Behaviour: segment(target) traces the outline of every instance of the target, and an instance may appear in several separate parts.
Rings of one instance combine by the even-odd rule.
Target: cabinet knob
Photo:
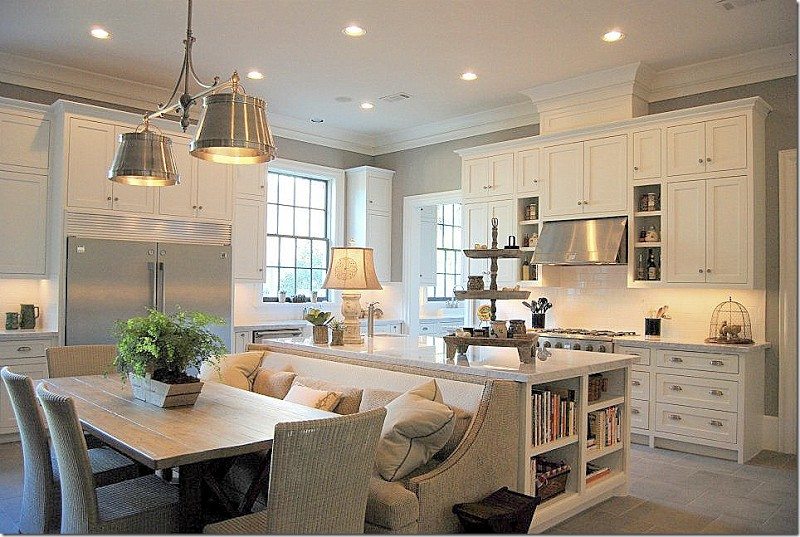
[[[26,352],[31,351],[31,347],[29,346],[21,346],[17,348],[18,353],[19,352]]]
[[[369,200],[369,203],[372,204],[375,202],[373,200]]]
[[[195,205],[192,206],[193,209],[197,209],[197,206]]]
[[[634,166],[634,171],[638,171],[639,169],[639,167],[638,166]]]
[[[199,211],[200,210],[203,210],[203,206],[198,206]]]
[[[699,269],[699,273],[703,273],[705,271],[703,269]]]
[[[706,273],[710,273],[713,271],[709,268],[707,268],[706,271]]]
[[[489,186],[485,185],[481,188],[485,190],[489,188],[487,187]]]
[[[584,205],[588,205],[589,204],[587,200],[584,200],[583,203]]]
[[[487,189],[491,189],[492,187],[492,185],[487,185]]]
[[[119,201],[119,198],[118,197],[114,197],[114,201]]]
[[[258,272],[263,272],[263,268],[258,268]]]
[[[632,383],[633,386],[639,386],[641,385],[640,381],[636,380],[633,380]]]
[[[672,414],[668,417],[672,420],[678,421],[682,420],[682,416],[676,414]]]
[[[579,205],[582,205],[582,203],[583,202],[579,201],[578,200],[577,205],[581,206]]]
[[[701,165],[704,161],[704,159],[702,158],[701,159],[700,157],[699,162]]]
[[[682,387],[678,385],[672,385],[671,387],[670,385],[670,390],[675,391],[682,391]]]
[[[109,195],[107,198],[108,201],[111,201],[112,199],[111,195],[110,197]]]
[[[260,185],[260,189],[264,189],[266,187],[263,185],[264,184]]]
[[[631,414],[638,414],[640,413],[639,409],[635,408],[632,408],[631,410]]]
[[[717,420],[712,420],[708,423],[711,425],[717,427],[722,427],[723,425],[723,423],[721,421]]]
[[[721,360],[711,360],[710,363],[710,365],[717,366],[724,366],[724,362]]]
[[[723,391],[715,389],[713,389],[709,391],[709,393],[710,395],[719,397],[723,396]]]
[[[683,362],[682,358],[678,357],[671,357],[670,360],[671,362],[676,363],[681,363]]]
[[[706,159],[707,160],[705,161],[710,163],[712,161],[711,157],[707,157]]]

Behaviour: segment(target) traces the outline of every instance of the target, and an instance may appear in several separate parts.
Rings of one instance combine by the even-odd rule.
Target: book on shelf
[[[603,467],[590,463],[586,463],[586,484],[590,484],[592,482],[597,480],[604,476],[608,475],[611,471],[609,467]]]
[[[600,449],[613,446],[621,442],[622,437],[621,413],[618,406],[612,406],[588,413],[587,444],[587,449]]]
[[[537,446],[576,434],[577,430],[576,401],[576,395],[575,390],[560,388],[552,389],[545,386],[544,390],[532,389],[531,397],[532,413],[532,428],[531,439],[533,446]]]

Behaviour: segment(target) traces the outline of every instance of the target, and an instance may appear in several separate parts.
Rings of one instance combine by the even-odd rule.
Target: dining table
[[[47,379],[43,381],[52,392],[72,398],[83,429],[115,449],[152,470],[177,468],[182,532],[191,533],[202,530],[203,520],[201,503],[203,482],[215,486],[207,470],[209,464],[220,460],[272,449],[275,424],[333,417],[337,414],[262,395],[215,382],[206,382],[196,403],[190,406],[162,408],[133,397],[129,383],[114,375],[93,375]]]

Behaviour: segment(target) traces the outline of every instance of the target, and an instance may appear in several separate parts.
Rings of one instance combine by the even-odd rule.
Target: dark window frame
[[[463,246],[463,212],[462,213],[462,225],[455,225],[455,205],[461,206],[463,210],[463,204],[457,202],[437,204],[436,235],[437,239],[436,250],[436,282],[441,274],[447,282],[447,276],[453,276],[454,286],[460,282],[462,274],[458,270],[458,256],[463,255],[462,247],[455,247],[447,248],[439,244],[439,229],[442,229],[441,236],[444,237],[444,233],[448,232],[448,227],[451,234],[451,241],[454,234],[454,229],[457,228],[461,231],[461,246]],[[428,287],[433,289],[433,294],[427,297],[428,302],[448,301],[454,298],[453,288],[441,290],[445,293],[441,295],[437,291],[438,282],[433,285]],[[447,252],[453,252],[455,269],[454,272],[448,272],[446,266]],[[447,206],[452,206],[453,208],[450,213],[450,221],[446,221],[446,212],[443,208]],[[444,253],[444,266],[440,267],[438,263],[440,251]],[[439,219],[439,212],[441,206],[442,220]]]

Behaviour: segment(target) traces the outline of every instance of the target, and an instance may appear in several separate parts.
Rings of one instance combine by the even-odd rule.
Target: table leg
[[[533,345],[529,346],[519,347],[516,349],[518,350],[519,358],[521,363],[529,364],[534,363],[535,360],[533,356]]]
[[[452,360],[455,356],[457,348],[457,345],[450,343],[446,343],[446,357],[450,360]]]
[[[199,533],[202,529],[203,525],[201,501],[202,463],[195,463],[180,466],[179,471],[179,492],[181,515],[180,529],[182,533]]]

